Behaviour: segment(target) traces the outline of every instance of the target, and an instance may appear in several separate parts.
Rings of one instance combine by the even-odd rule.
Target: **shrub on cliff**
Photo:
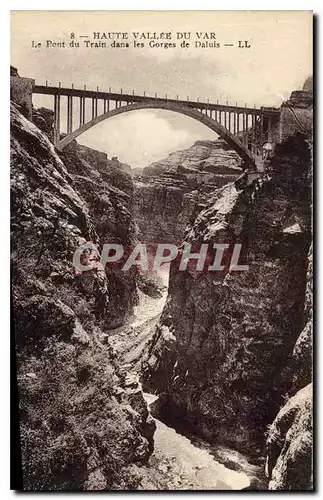
[[[80,238],[86,241],[95,237],[97,220],[92,209],[72,184],[70,173],[60,159],[46,136],[12,107],[11,123],[12,251],[12,286],[13,312],[17,350],[18,380],[23,477],[24,490],[117,489],[121,487],[132,490],[140,479],[128,473],[128,467],[135,462],[147,460],[151,451],[147,436],[147,409],[139,389],[137,395],[146,411],[134,410],[121,373],[114,361],[110,348],[100,343],[101,326],[104,321],[109,322],[109,300],[114,291],[106,276],[94,272],[77,278],[72,269],[72,256]],[[136,299],[134,278],[123,276],[124,288],[128,285],[128,293],[119,290],[120,297],[115,298],[119,323],[123,321],[129,303]],[[111,206],[114,217],[119,219],[122,205],[117,199]],[[125,230],[131,222],[127,213],[123,220]]]
[[[20,355],[19,383],[24,490],[58,490],[87,489],[89,480],[92,489],[109,489],[118,485],[120,481],[126,484],[127,476],[125,467],[136,460],[136,448],[141,442],[141,436],[133,424],[132,417],[125,407],[118,404],[113,394],[120,381],[106,353],[99,348],[85,349],[81,346],[60,342],[54,336],[46,341],[41,357],[29,356],[22,360]],[[94,480],[99,474],[101,478],[100,482]]]

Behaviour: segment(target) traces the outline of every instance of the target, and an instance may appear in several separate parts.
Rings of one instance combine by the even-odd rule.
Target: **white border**
[[[9,54],[10,22],[9,10],[56,10],[313,10],[315,14],[320,16],[322,12],[322,1],[317,0],[313,2],[273,0],[269,2],[228,0],[224,1],[205,0],[180,2],[172,0],[159,0],[154,2],[141,0],[135,2],[128,0],[101,1],[95,0],[91,2],[81,0],[76,3],[65,0],[47,1],[35,0],[27,2],[22,0],[13,0],[8,7],[1,6],[0,18],[1,26],[1,48],[0,53],[3,70],[0,77],[1,89],[1,135],[2,151],[0,192],[1,214],[1,229],[2,241],[0,246],[1,278],[0,296],[1,312],[1,346],[0,350],[1,360],[1,391],[0,395],[1,407],[1,414],[0,428],[1,432],[0,447],[0,494],[3,499],[10,498],[16,493],[9,491],[9,364],[9,333],[10,329],[9,302],[9,194],[9,167],[10,163],[9,148],[9,75],[10,56]],[[320,247],[322,230],[316,236],[316,258],[318,275],[316,279],[317,311],[321,310],[321,298],[318,293],[318,285],[321,280],[321,270],[318,265],[319,257],[318,248]],[[317,465],[321,454],[322,444],[319,426],[320,405],[318,404],[316,410]],[[317,375],[322,353],[322,343],[318,342],[320,324],[316,324],[316,353]],[[317,175],[317,219],[321,213],[320,193],[323,193],[322,175]],[[318,128],[317,134],[316,155],[316,172],[321,170]],[[316,81],[317,87],[321,80],[322,66],[316,68]],[[316,42],[317,48],[321,47],[322,30],[318,30],[318,34]],[[317,105],[320,110],[317,120],[321,119],[320,95],[317,88]],[[227,494],[216,493],[216,497],[226,498]],[[44,498],[44,494],[37,493],[37,498]],[[69,493],[63,493],[60,498],[65,498]],[[317,220],[317,232],[321,224]],[[319,386],[318,381],[316,387],[317,397]],[[300,493],[288,494],[299,497]],[[317,476],[317,486],[319,489],[319,481]],[[204,494],[195,494],[197,498]],[[118,494],[119,498],[125,494]],[[233,494],[239,496],[239,492]]]

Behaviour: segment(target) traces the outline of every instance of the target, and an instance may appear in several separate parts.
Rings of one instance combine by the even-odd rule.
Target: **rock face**
[[[209,174],[228,176],[225,180],[224,184],[233,178],[229,176],[236,175],[241,171],[239,167],[242,161],[239,156],[235,151],[231,150],[224,140],[220,139],[216,141],[197,141],[188,149],[172,153],[165,159],[151,164],[143,170],[143,176],[157,176],[166,171],[176,172],[180,165],[180,171],[186,173],[189,178],[191,174],[191,178],[201,182],[206,182],[206,179],[213,179]]]
[[[97,235],[97,241],[101,246],[105,243],[120,243],[125,248],[130,249],[135,245],[136,231],[132,215],[133,193],[133,186],[131,178],[124,165],[116,161],[108,160],[106,154],[78,144],[74,142],[67,146],[61,155],[64,162],[72,176],[73,187],[78,191],[86,202],[92,218],[95,222],[95,228]],[[109,294],[107,305],[108,310],[102,311],[104,319],[104,327],[110,329],[122,325],[126,319],[132,314],[134,306],[137,302],[136,283],[136,270],[134,266],[128,271],[121,271],[120,268],[124,261],[123,259],[118,267],[112,266],[106,268]]]
[[[303,86],[303,91],[306,91],[313,94],[313,77],[311,76],[309,76],[306,80]]]
[[[14,102],[19,106],[22,114],[29,119],[33,118],[32,117],[32,111],[33,107],[32,100],[32,89],[35,82],[33,79],[20,77],[17,69],[11,66],[10,69],[10,100]]]
[[[33,109],[32,118],[33,123],[43,132],[47,135],[52,142],[53,140],[54,113],[52,110],[45,108],[40,108],[38,109]]]
[[[134,225],[129,208],[132,192],[130,176],[115,168],[104,170],[99,153],[73,145],[64,155],[64,164],[44,134],[13,107],[11,111],[11,130],[12,292],[17,361],[23,476],[25,490],[104,489],[136,488],[136,478],[127,468],[136,462],[146,461],[152,450],[154,426],[149,420],[147,407],[137,380],[128,380],[127,373],[117,367],[111,347],[101,344],[102,330],[122,323],[130,313],[136,300],[134,274],[121,275],[117,270],[109,273],[94,266],[92,270],[76,274],[72,264],[72,256],[80,242],[89,241],[100,243],[107,238],[120,238],[124,244],[131,244],[134,232]]]
[[[295,393],[298,389],[303,387],[312,381],[312,352],[313,344],[312,346],[313,323],[313,256],[312,245],[309,250],[308,257],[307,282],[304,309],[304,318],[306,322],[305,326],[298,338],[293,351],[293,369],[294,377],[293,390]]]
[[[193,223],[197,215],[205,205],[212,192],[216,189],[234,180],[242,173],[241,160],[235,151],[230,149],[222,139],[215,141],[198,141],[191,147],[185,150],[172,153],[165,159],[154,163],[144,169],[141,177],[136,177],[135,181],[134,204],[134,212],[139,230],[139,239],[149,243],[179,243],[182,239],[188,225]]]
[[[313,436],[312,407],[312,384],[309,384],[294,395],[279,412],[270,428],[267,442],[268,450],[266,469],[267,474],[270,480],[269,485],[269,490],[313,490],[313,484],[312,469],[313,461],[312,440]]]
[[[251,202],[243,190],[237,190],[234,184],[229,184],[215,194],[208,207],[200,213],[186,237],[190,244],[239,242],[242,246],[243,259],[249,266],[249,271],[229,272],[228,266],[219,274],[190,269],[180,272],[175,264],[171,266],[168,298],[144,364],[146,388],[158,392],[162,416],[176,425],[177,420],[186,421],[185,426],[218,443],[224,443],[259,455],[264,444],[264,433],[267,425],[273,421],[282,402],[282,396],[293,383],[293,374],[284,368],[291,363],[295,342],[305,325],[304,308],[308,249],[310,238],[310,195],[308,173],[311,160],[309,146],[304,137],[296,137],[277,147],[275,156],[271,159],[271,178]]]
[[[313,84],[312,77],[309,77],[305,82],[302,90],[296,90],[292,92],[290,98],[282,104],[281,109],[279,125],[280,130],[279,135],[281,140],[286,140],[287,138],[299,133],[311,136],[313,128]]]
[[[293,375],[293,383],[287,395],[291,397],[279,412],[269,429],[267,441],[267,455],[266,474],[269,479],[269,489],[276,490],[313,490],[313,435],[312,382],[312,346],[313,314],[312,310],[313,302],[313,262],[311,245],[308,255],[307,281],[304,308],[304,319],[306,323],[295,344],[291,362],[291,368]]]

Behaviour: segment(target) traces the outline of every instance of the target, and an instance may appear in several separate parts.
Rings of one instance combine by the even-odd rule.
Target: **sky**
[[[37,84],[59,85],[69,86],[74,82],[74,87],[106,90],[141,93],[164,96],[205,100],[261,106],[279,106],[295,89],[301,89],[306,78],[312,74],[312,16],[310,11],[138,11],[18,11],[11,14],[11,64],[18,69],[20,76],[34,78]],[[161,110],[141,110],[123,114],[104,121],[78,137],[78,142],[105,152],[134,167],[142,167],[167,156],[170,152],[189,147],[197,140],[216,140],[216,135],[205,126],[192,119],[173,112]],[[88,41],[95,42],[93,32],[98,33],[122,32],[128,35],[129,48],[111,48],[108,40],[108,48],[85,48],[83,36],[89,36]],[[134,33],[171,33],[171,42],[177,44],[176,48],[149,48],[146,38],[144,48],[133,48]],[[206,37],[214,36],[221,48],[194,46],[198,40],[197,32]],[[35,96],[34,105],[53,108],[53,98],[49,96]],[[190,33],[190,48],[181,48],[177,33]],[[69,48],[72,33],[80,44],[79,48]],[[248,40],[250,48],[238,49],[238,40]],[[46,47],[47,41],[65,43],[65,47]],[[41,48],[33,48],[32,43],[42,42]],[[224,43],[232,43],[234,47],[224,47]]]

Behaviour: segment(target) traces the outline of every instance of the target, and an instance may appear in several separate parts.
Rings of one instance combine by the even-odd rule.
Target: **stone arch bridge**
[[[121,89],[119,93],[108,91],[94,90],[81,89],[62,87],[59,83],[57,87],[45,85],[37,85],[32,81],[31,89],[33,94],[52,95],[54,100],[54,145],[58,150],[62,150],[72,141],[89,129],[102,121],[122,113],[145,109],[160,109],[169,110],[192,118],[202,123],[216,133],[230,145],[251,169],[256,170],[261,161],[262,145],[267,142],[274,142],[274,133],[280,118],[280,108],[261,107],[261,108],[223,104],[207,102],[193,101],[188,98],[186,100],[172,99],[166,97],[155,96],[128,94],[124,94]],[[66,135],[61,136],[61,109],[65,102],[67,111],[66,116]],[[86,116],[89,100],[91,103],[90,116]]]

